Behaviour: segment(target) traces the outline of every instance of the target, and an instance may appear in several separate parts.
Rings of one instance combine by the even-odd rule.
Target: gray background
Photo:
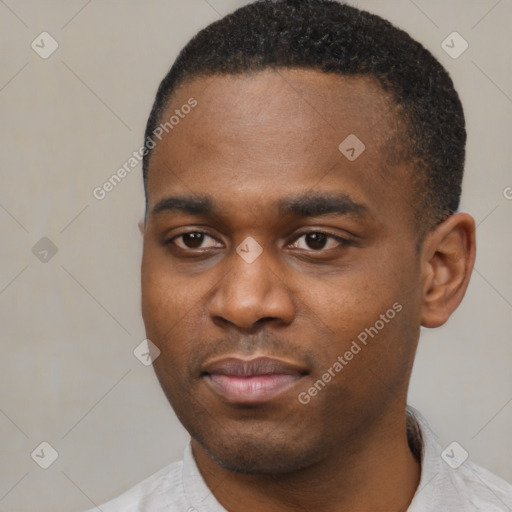
[[[133,356],[133,350],[145,337],[140,312],[140,271],[141,241],[136,225],[144,206],[139,164],[103,201],[93,198],[92,190],[105,182],[141,146],[144,126],[157,86],[181,47],[202,27],[246,2],[223,0],[88,1],[84,0],[0,0],[0,37],[3,57],[0,72],[1,159],[0,216],[1,233],[0,302],[2,345],[0,376],[0,511],[80,511],[113,497],[180,456],[188,438],[163,396],[152,370]],[[466,299],[447,325],[435,330],[423,330],[410,392],[410,403],[426,414],[445,445],[456,439],[470,454],[471,459],[512,481],[512,383],[510,334],[512,330],[511,216],[512,199],[511,151],[512,75],[510,67],[512,0],[449,1],[401,0],[383,2],[368,0],[352,3],[382,15],[406,30],[433,52],[450,71],[466,110],[469,136],[467,165],[462,209],[471,212],[477,221],[478,257]],[[48,59],[42,59],[30,46],[42,31],[48,31],[60,46]],[[459,32],[470,46],[457,60],[450,57],[440,44],[452,31]],[[44,440],[58,452],[58,459],[46,470],[36,465],[30,454]],[[33,254],[32,247],[45,236],[59,249],[44,262]]]

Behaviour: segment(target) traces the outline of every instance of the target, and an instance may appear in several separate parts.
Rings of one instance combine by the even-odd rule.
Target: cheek
[[[178,368],[183,371],[195,346],[194,339],[206,332],[205,313],[208,294],[215,281],[200,275],[195,276],[184,276],[171,266],[170,262],[166,259],[161,257],[150,257],[149,250],[143,259],[141,277],[141,299],[142,315],[145,326],[147,337],[152,340],[162,353],[162,359],[169,367]]]
[[[359,381],[373,368],[380,369],[391,374],[400,370],[395,367],[408,358],[407,342],[411,337],[406,328],[405,317],[411,314],[404,303],[403,289],[408,287],[404,282],[404,273],[398,276],[398,267],[381,258],[364,269],[358,268],[324,280],[313,280],[303,283],[302,302],[310,307],[304,311],[310,321],[316,323],[318,333],[325,333],[315,346],[322,369],[327,370],[336,362],[338,357],[347,354],[344,374],[350,373],[350,378]]]
[[[161,315],[163,323],[169,323],[183,315],[193,298],[191,294],[193,287],[189,279],[184,278],[178,271],[175,264],[165,255],[165,251],[148,243],[144,250],[141,268],[142,305],[145,313],[149,315]]]
[[[359,270],[332,276],[322,281],[314,280],[304,284],[303,289],[308,291],[300,293],[304,298],[304,303],[310,306],[312,317],[317,316],[321,319],[320,326],[325,326],[332,334],[344,339],[348,335],[353,336],[377,320],[380,314],[385,313],[397,299],[398,293],[398,283],[386,281],[384,273],[375,272],[373,269],[366,271]]]
[[[172,336],[174,331],[179,328],[180,323],[185,319],[193,303],[190,286],[186,286],[177,279],[174,279],[169,267],[146,253],[143,258],[141,273],[141,301],[142,313],[147,335],[162,350],[161,346],[166,337]]]
[[[187,325],[187,311],[190,312],[189,300],[186,294],[181,294],[165,272],[159,272],[150,264],[143,266],[142,277],[142,315],[145,327],[146,336],[159,348],[160,354],[153,363],[154,370],[166,395],[172,404],[179,403],[186,394],[186,389],[182,387],[182,383],[186,382],[186,370],[189,357],[187,344],[182,343],[184,326]]]

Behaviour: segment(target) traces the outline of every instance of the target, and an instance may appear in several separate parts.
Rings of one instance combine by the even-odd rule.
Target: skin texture
[[[194,97],[199,105],[156,146],[150,160],[147,188],[149,213],[143,231],[142,310],[147,336],[162,352],[154,363],[155,372],[175,412],[192,437],[192,450],[204,479],[220,503],[230,512],[320,510],[326,511],[405,511],[414,494],[420,478],[420,467],[407,446],[404,414],[408,384],[421,326],[441,326],[461,301],[470,278],[475,252],[474,221],[468,214],[455,214],[429,232],[418,251],[413,209],[414,200],[407,162],[388,168],[388,152],[393,150],[398,122],[393,104],[380,87],[368,78],[330,75],[311,70],[289,69],[234,76],[202,77],[181,85],[167,106],[170,113]],[[229,403],[213,391],[202,374],[205,363],[228,355],[246,359],[264,355],[292,363],[305,371],[292,387],[269,402],[248,405]],[[363,207],[350,213],[300,216],[278,209],[284,197],[327,195],[346,196]],[[360,333],[373,325],[397,302],[402,308],[306,405],[297,400],[347,351]],[[165,210],[155,213],[155,206],[170,196],[210,197],[214,213]],[[337,148],[350,133],[365,143],[365,151],[352,163]],[[249,265],[235,249],[250,235],[264,251]],[[308,236],[303,232],[331,235],[326,239]],[[201,232],[204,237],[182,235]]]

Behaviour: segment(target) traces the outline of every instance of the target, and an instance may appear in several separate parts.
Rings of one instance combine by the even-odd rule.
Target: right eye
[[[219,242],[216,239],[204,232],[196,231],[191,231],[174,236],[165,242],[165,246],[172,244],[183,250],[208,249],[218,247]],[[202,245],[206,243],[209,245]]]

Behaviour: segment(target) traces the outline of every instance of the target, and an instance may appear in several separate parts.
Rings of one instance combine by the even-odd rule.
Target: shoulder
[[[190,441],[185,448],[183,460],[168,465],[133,487],[115,499],[87,511],[87,512],[195,512],[199,510],[207,510],[211,512],[227,512],[217,501],[203,479],[195,462]]]
[[[468,504],[472,505],[475,511],[496,512],[508,512],[512,510],[512,485],[486,469],[468,460],[452,474],[453,485],[457,488],[464,490]]]
[[[136,512],[141,510],[154,511],[166,510],[170,512],[174,510],[182,510],[181,508],[185,502],[183,493],[182,476],[182,462],[176,462],[166,466],[128,490],[116,498],[100,506],[101,512]],[[91,509],[85,512],[98,512],[98,507]]]
[[[418,429],[410,428],[410,432],[417,430],[421,448],[421,480],[408,512],[446,512],[456,510],[464,510],[464,512],[512,512],[512,485],[470,460],[467,452],[458,442],[453,442],[444,448],[438,441],[426,419],[416,410],[408,406],[408,421],[415,420]]]

